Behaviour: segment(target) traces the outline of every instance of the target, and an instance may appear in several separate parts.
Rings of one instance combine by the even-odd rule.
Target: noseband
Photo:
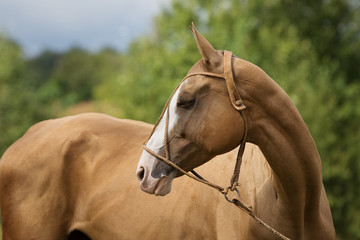
[[[185,175],[197,181],[205,184],[218,190],[225,196],[226,200],[234,204],[235,206],[244,211],[253,218],[260,224],[269,230],[275,235],[282,239],[289,239],[268,225],[255,215],[250,206],[245,203],[240,197],[240,192],[237,188],[239,185],[238,181],[240,173],[241,164],[246,142],[247,132],[247,122],[242,110],[246,108],[236,87],[233,76],[232,65],[232,52],[224,51],[223,61],[224,69],[224,73],[220,74],[208,72],[197,72],[186,75],[171,95],[152,131],[148,140],[143,144],[143,148],[153,156],[171,166]],[[173,96],[182,83],[188,78],[196,75],[200,75],[224,79],[225,81],[230,99],[233,106],[240,114],[244,123],[244,132],[240,143],[233,175],[231,178],[229,187],[224,188],[208,181],[192,170],[193,175],[184,170],[171,161],[170,158],[168,144],[169,107],[170,103]],[[146,144],[153,134],[156,128],[165,114],[166,111],[166,119],[164,135],[164,139],[165,157],[158,154],[146,146]],[[236,191],[239,198],[229,199],[227,195],[229,191]]]
[[[240,168],[242,161],[242,157],[244,152],[247,133],[247,126],[246,119],[242,111],[246,108],[236,87],[233,76],[232,67],[232,53],[228,51],[224,51],[223,63],[224,67],[224,73],[220,74],[208,72],[197,72],[188,74],[184,78],[173,92],[170,97],[165,106],[159,118],[154,127],[150,136],[151,137],[155,130],[158,125],[166,112],[166,119],[164,135],[165,153],[165,157],[158,154],[153,151],[146,146],[147,141],[143,144],[143,148],[152,155],[168,164],[184,174],[196,180],[206,184],[216,189],[224,194],[227,194],[228,190],[234,191],[238,185],[238,180],[240,172]],[[169,152],[168,143],[168,136],[169,114],[169,108],[170,102],[173,96],[182,83],[188,78],[196,75],[200,75],[219,78],[225,79],[225,81],[231,102],[233,106],[240,114],[244,122],[244,133],[240,145],[234,170],[233,176],[231,177],[230,186],[226,189],[222,187],[215,184],[209,182],[202,177],[193,170],[190,171],[195,175],[188,174],[188,172],[182,169],[171,161]]]

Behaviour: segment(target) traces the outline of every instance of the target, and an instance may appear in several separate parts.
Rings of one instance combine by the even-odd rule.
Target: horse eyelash
[[[184,101],[182,102],[178,102],[177,105],[179,107],[184,108],[186,108],[184,109],[189,108],[194,105],[195,101],[195,99],[191,99],[191,100]]]

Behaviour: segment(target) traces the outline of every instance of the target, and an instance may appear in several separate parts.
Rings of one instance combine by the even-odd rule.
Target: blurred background
[[[129,118],[154,123],[170,94],[191,67],[200,57],[188,26],[193,20],[201,33],[207,37],[216,49],[230,50],[236,55],[257,64],[285,89],[299,109],[317,144],[323,163],[323,179],[331,207],[338,239],[360,239],[360,26],[360,0],[222,0],[159,0],[155,1],[99,0],[84,1],[2,0],[0,4],[0,155],[33,124],[46,119],[90,111],[102,112],[121,118]]]

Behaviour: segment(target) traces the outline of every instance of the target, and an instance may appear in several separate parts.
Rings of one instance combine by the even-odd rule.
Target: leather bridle
[[[197,72],[186,75],[172,94],[166,104],[159,119],[155,125],[152,132],[150,138],[166,112],[166,119],[164,135],[164,141],[165,157],[158,154],[153,151],[146,146],[146,141],[143,145],[144,149],[152,155],[170,165],[184,174],[196,180],[207,184],[213,187],[218,190],[224,194],[227,194],[228,190],[234,191],[238,185],[238,182],[242,160],[243,155],[245,147],[247,132],[247,126],[246,119],[242,111],[246,108],[236,87],[233,76],[232,65],[232,52],[224,51],[223,61],[224,65],[224,73],[220,74],[208,72]],[[233,106],[240,114],[243,120],[244,124],[244,133],[241,140],[240,147],[238,153],[233,175],[230,181],[230,186],[226,189],[215,184],[209,182],[202,177],[193,170],[190,171],[195,175],[190,175],[190,174],[173,163],[170,159],[168,144],[169,107],[171,99],[176,91],[184,81],[188,78],[196,75],[200,75],[219,78],[225,79],[225,81],[231,102]]]
[[[185,175],[197,181],[205,184],[218,190],[225,196],[226,200],[234,204],[235,206],[244,211],[253,218],[260,224],[272,232],[273,234],[282,239],[288,240],[290,239],[268,225],[258,217],[255,214],[252,210],[251,206],[247,205],[245,201],[241,199],[240,192],[237,188],[241,165],[246,142],[247,132],[247,123],[243,110],[246,108],[236,87],[233,76],[232,65],[232,59],[233,57],[232,52],[224,51],[223,61],[224,69],[224,73],[220,74],[208,72],[197,72],[186,75],[171,95],[164,108],[150,135],[149,139],[143,144],[143,148],[149,153],[158,159],[173,167]],[[192,76],[195,76],[200,75],[224,79],[225,81],[230,99],[233,106],[240,114],[244,123],[244,132],[240,143],[233,175],[231,178],[229,187],[225,188],[210,182],[206,180],[193,170],[190,171],[194,174],[190,174],[172,162],[171,163],[168,145],[169,106],[173,96],[183,81]],[[163,117],[166,112],[166,119],[164,135],[164,140],[165,156],[161,156],[146,146],[146,144],[154,132]],[[229,191],[236,191],[238,198],[229,199],[227,195]]]

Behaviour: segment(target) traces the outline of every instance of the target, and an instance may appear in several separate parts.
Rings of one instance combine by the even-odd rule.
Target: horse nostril
[[[145,169],[142,167],[141,166],[137,172],[137,177],[139,181],[142,181],[144,177],[145,173]]]

